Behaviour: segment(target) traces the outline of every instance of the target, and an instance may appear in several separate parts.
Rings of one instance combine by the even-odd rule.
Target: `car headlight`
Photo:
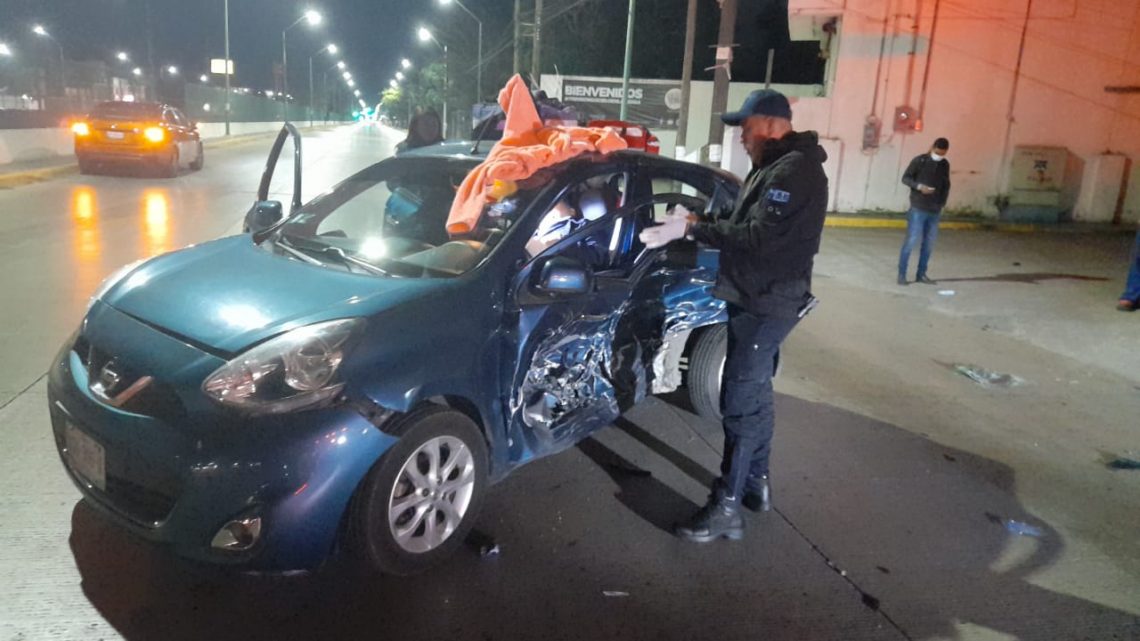
[[[341,319],[301,327],[276,337],[238,356],[217,370],[204,381],[202,389],[211,399],[252,414],[278,414],[302,409],[335,397],[345,384],[337,380],[336,373],[344,357],[347,343],[363,324],[362,319]]]

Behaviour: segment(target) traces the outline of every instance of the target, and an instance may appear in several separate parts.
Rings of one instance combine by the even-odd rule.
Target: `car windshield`
[[[108,102],[97,105],[91,112],[91,117],[95,118],[113,120],[128,120],[157,119],[161,114],[161,108],[157,105],[142,103],[118,102]]]
[[[268,247],[298,259],[332,268],[391,277],[455,277],[478,265],[498,243],[525,208],[535,189],[525,189],[488,207],[474,231],[460,235],[448,235],[446,224],[452,201],[462,180],[478,161],[473,159],[437,157],[396,157],[377,164],[361,172],[309,203],[286,221],[266,243]]]

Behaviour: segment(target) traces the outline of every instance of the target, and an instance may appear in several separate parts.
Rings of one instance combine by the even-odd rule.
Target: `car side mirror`
[[[277,224],[283,218],[283,207],[280,201],[263,200],[256,202],[246,214],[242,232],[257,234]]]
[[[562,257],[555,257],[546,262],[541,268],[538,282],[535,288],[536,292],[556,296],[585,294],[594,290],[594,278],[592,272],[583,264],[573,259]]]

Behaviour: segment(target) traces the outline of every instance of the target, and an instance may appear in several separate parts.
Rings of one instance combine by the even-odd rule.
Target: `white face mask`
[[[944,156],[934,152],[931,152],[931,156],[933,160],[938,161],[939,161],[943,160]]]

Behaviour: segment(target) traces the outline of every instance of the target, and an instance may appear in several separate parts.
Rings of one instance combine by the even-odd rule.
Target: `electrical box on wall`
[[[917,131],[921,131],[921,119],[916,108],[908,106],[900,106],[895,109],[894,131],[900,133],[912,133]]]
[[[1057,222],[1067,217],[1071,213],[1080,189],[1083,168],[1081,160],[1063,147],[1033,146],[1017,146],[1010,161],[1009,204],[1001,213],[1001,219],[1031,222]]]
[[[878,149],[881,132],[881,123],[878,118],[872,115],[867,117],[864,126],[863,132],[862,149],[868,151]]]

